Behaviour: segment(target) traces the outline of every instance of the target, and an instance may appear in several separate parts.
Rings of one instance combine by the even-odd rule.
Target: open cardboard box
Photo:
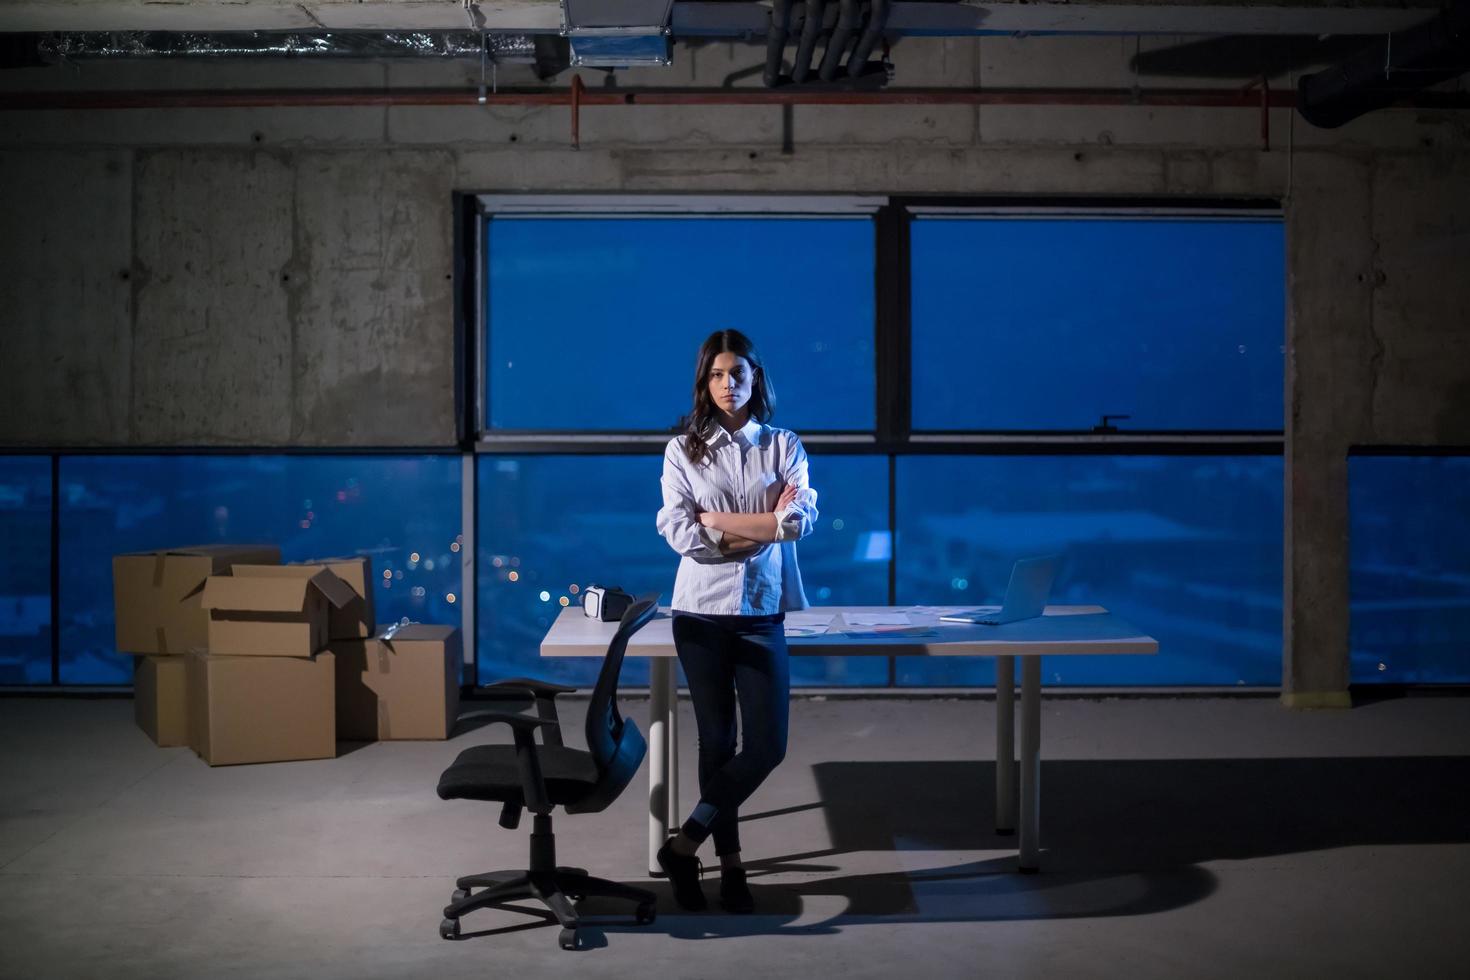
[[[205,583],[200,604],[210,613],[207,649],[210,654],[237,656],[288,657],[308,657],[327,646],[328,608],[343,608],[354,599],[354,591],[328,569],[307,565],[267,566],[239,564],[233,567],[231,575],[211,575]]]
[[[353,589],[355,597],[343,607],[329,607],[328,638],[332,640],[371,637],[375,631],[372,566],[368,556],[348,556],[295,562],[280,567],[289,568],[326,568]]]

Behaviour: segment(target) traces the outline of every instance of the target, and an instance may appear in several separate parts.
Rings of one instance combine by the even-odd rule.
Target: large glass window
[[[52,623],[51,618],[51,528],[52,524],[51,459],[45,456],[0,456],[0,533],[7,545],[8,559],[0,573],[0,684],[43,684],[51,682]]]
[[[478,653],[480,682],[530,674],[585,686],[593,680],[601,663],[591,658],[539,658],[540,641],[564,607],[577,606],[587,584],[617,585],[632,593],[660,592],[664,605],[670,602],[679,558],[656,531],[655,516],[661,504],[661,456],[517,456],[484,454],[478,461],[479,590]],[[886,460],[876,457],[836,456],[811,459],[811,482],[819,493],[820,526],[797,547],[808,599],[817,604],[883,604],[887,590],[887,531]],[[794,685],[886,685],[887,659],[798,657],[791,662]],[[647,660],[631,657],[624,666],[623,683],[648,684]]]
[[[920,210],[910,223],[911,418],[915,431],[1090,431],[1104,414],[1129,416],[1118,428],[1172,432],[1278,431],[1282,428],[1283,244],[1280,219],[1253,215],[940,213]],[[1272,457],[1012,456],[898,457],[891,487],[886,454],[814,457],[813,482],[823,491],[821,528],[800,550],[809,599],[815,604],[882,603],[896,552],[900,602],[969,603],[999,597],[1012,560],[1044,549],[1067,553],[1057,596],[1130,613],[1166,644],[1160,657],[1046,662],[1050,684],[1277,684],[1280,659],[1280,460]],[[711,329],[730,325],[750,333],[765,352],[781,401],[780,423],[802,431],[874,431],[877,422],[874,341],[875,224],[868,216],[530,214],[522,202],[485,220],[485,431],[628,432],[665,429],[686,409],[694,346]],[[527,672],[552,616],[598,576],[671,596],[674,561],[653,530],[657,457],[487,455],[480,460],[480,670],[483,679]],[[792,664],[797,683],[883,684],[884,659],[798,660]],[[932,660],[896,664],[900,684],[989,684],[989,662]],[[540,667],[585,684],[595,665],[557,662]],[[900,542],[895,552],[887,523],[888,493],[896,497]],[[628,679],[646,680],[646,665],[633,664]]]
[[[1470,457],[1355,456],[1349,460],[1350,500],[1350,618],[1351,678],[1353,683],[1470,683]]]
[[[917,430],[1091,430],[1105,413],[1131,416],[1118,427],[1140,430],[1281,430],[1284,320],[1283,234],[1279,220],[1105,217],[915,218],[912,227],[912,421]]]
[[[131,658],[115,650],[111,556],[123,552],[212,543],[270,543],[280,545],[284,562],[362,553],[371,556],[376,580],[375,612],[382,624],[400,619],[460,625],[461,465],[460,456],[166,456],[63,457],[61,465],[61,681],[76,684],[131,683]]]
[[[1159,640],[1157,656],[1059,656],[1042,658],[1043,683],[1055,685],[1277,685],[1280,681],[1282,464],[1278,457],[1044,456],[919,456],[898,459],[898,602],[934,605],[999,603],[1004,594],[1013,561],[1023,557],[1057,553],[1063,558],[1050,602],[1103,605]],[[975,658],[898,658],[897,682],[908,685],[991,684],[995,673],[992,662]]]
[[[495,217],[487,220],[487,425],[488,429],[667,431],[689,407],[695,356],[700,342],[715,329],[736,328],[750,336],[762,353],[775,383],[782,425],[799,430],[870,430],[874,422],[874,227],[871,218],[719,218],[695,215],[688,217],[545,218]]]

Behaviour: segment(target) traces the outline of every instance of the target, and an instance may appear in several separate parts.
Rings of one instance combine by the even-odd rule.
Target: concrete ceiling
[[[558,32],[562,25],[560,0],[489,0],[467,4],[462,0],[107,0],[5,0],[0,3],[0,32],[190,31],[386,31],[483,29],[519,33]],[[1155,34],[1373,34],[1401,30],[1428,19],[1440,6],[1435,0],[1359,3],[1348,0],[1298,0],[1282,3],[1249,3],[1202,0],[1187,4],[1152,2],[1028,3],[1023,0],[924,2],[896,2],[887,29],[892,34],[1080,33]],[[760,36],[765,34],[769,5],[748,0],[718,0],[714,2],[675,2],[672,19],[675,36]]]

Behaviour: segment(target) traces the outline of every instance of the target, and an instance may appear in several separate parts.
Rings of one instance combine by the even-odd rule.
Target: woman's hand
[[[784,487],[773,511],[778,514],[795,501],[797,494],[797,488],[793,485],[788,484]]]

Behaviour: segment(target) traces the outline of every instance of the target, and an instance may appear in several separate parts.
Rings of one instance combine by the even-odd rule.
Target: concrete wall
[[[1357,444],[1470,445],[1470,165],[1470,113],[1382,111],[1332,133],[1314,130],[1282,109],[1270,113],[1271,149],[1266,150],[1254,108],[802,107],[588,107],[581,116],[581,150],[570,149],[567,109],[369,108],[5,112],[0,137],[1,344],[11,379],[0,443],[11,446],[426,446],[455,442],[451,194],[456,190],[717,191],[1219,196],[1265,196],[1284,200],[1288,219],[1287,560],[1285,688],[1298,704],[1341,703],[1347,680],[1346,449]],[[893,50],[903,86],[1130,86],[1134,38],[905,39]],[[165,65],[134,63],[6,72],[6,89],[474,87],[479,67],[454,63]],[[674,69],[618,75],[623,86],[754,84],[763,49],[734,43],[679,48]],[[1144,87],[1221,85],[1220,79],[1141,79]],[[529,84],[530,78],[507,66],[501,84]],[[1153,37],[1144,48],[1185,40]]]

